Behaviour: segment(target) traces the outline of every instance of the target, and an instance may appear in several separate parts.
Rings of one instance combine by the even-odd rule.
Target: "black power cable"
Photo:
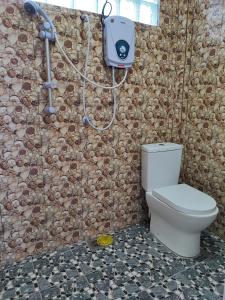
[[[101,21],[103,28],[104,26],[104,21],[108,16],[109,18],[110,13],[111,15],[112,9],[112,4],[107,0],[106,0],[104,5],[103,5],[101,17]],[[110,10],[108,14],[109,15],[105,15],[105,11],[107,4],[110,6]]]

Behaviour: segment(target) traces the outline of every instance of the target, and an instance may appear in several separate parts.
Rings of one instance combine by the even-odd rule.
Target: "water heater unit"
[[[107,66],[110,66],[120,68],[127,68],[131,67],[134,61],[135,41],[135,29],[134,22],[127,18],[119,16],[109,16],[104,21],[104,56]]]

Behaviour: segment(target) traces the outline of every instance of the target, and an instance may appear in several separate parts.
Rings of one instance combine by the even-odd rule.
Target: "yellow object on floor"
[[[99,246],[101,246],[105,247],[111,245],[112,245],[113,241],[113,236],[111,235],[105,234],[107,235],[100,235],[98,236],[96,241]]]

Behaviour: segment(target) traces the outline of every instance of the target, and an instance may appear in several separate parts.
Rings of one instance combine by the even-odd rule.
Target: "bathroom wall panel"
[[[213,224],[212,229],[224,238],[224,197],[225,193],[224,188],[225,184],[224,163],[224,124],[222,112],[224,89],[221,85],[221,71],[223,68],[223,53],[224,45],[222,31],[224,21],[223,17],[224,5],[223,1],[212,2],[208,1],[195,1],[194,6],[193,29],[190,34],[192,38],[191,65],[189,80],[185,82],[185,91],[188,95],[186,123],[185,151],[183,171],[183,180],[199,188],[212,196],[217,200],[220,211],[219,215],[215,223]]]
[[[3,139],[2,146],[9,152],[5,158],[1,159],[1,188],[2,217],[4,223],[10,224],[5,231],[3,261],[19,259],[29,255],[96,236],[99,232],[111,232],[131,224],[139,222],[147,217],[144,196],[140,183],[140,144],[167,140],[171,140],[172,126],[172,102],[174,91],[173,85],[176,75],[171,50],[173,21],[170,17],[175,16],[178,3],[169,6],[165,1],[161,3],[162,12],[161,26],[157,28],[136,24],[136,62],[130,71],[127,81],[122,88],[117,90],[118,108],[116,120],[111,130],[105,133],[100,133],[82,125],[82,97],[81,90],[82,84],[78,75],[73,73],[59,53],[57,48],[52,45],[52,74],[58,85],[53,94],[53,101],[58,111],[55,116],[43,115],[43,109],[47,100],[47,92],[41,88],[46,78],[44,50],[44,44],[38,37],[38,18],[33,19],[25,14],[21,8],[23,3],[3,0],[1,4],[1,12],[3,40],[1,47],[2,69],[1,101],[1,115]],[[44,6],[56,25],[60,40],[78,68],[83,70],[87,35],[80,20],[80,12],[52,6]],[[104,65],[102,55],[101,24],[98,15],[90,14],[92,21],[92,50],[90,54],[89,77],[104,83],[111,82],[111,73]],[[100,125],[107,124],[112,112],[110,92],[88,86],[87,90],[88,110],[93,121]],[[116,71],[116,80],[120,81],[125,71]],[[19,203],[17,208],[10,208],[14,199]],[[11,167],[7,166],[11,160],[17,162]]]

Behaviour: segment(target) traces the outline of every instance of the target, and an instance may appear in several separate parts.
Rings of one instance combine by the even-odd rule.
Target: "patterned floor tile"
[[[113,245],[106,248],[100,248],[93,242],[83,242],[30,258],[23,262],[5,266],[0,272],[0,300],[13,299],[41,300],[45,299],[86,300],[94,299],[99,300],[114,299],[147,300],[157,299],[176,300],[198,299],[207,300],[222,300],[225,281],[225,242],[216,236],[208,232],[202,233],[201,246],[201,253],[199,257],[191,259],[185,259],[176,255],[156,239],[149,231],[148,226],[142,225],[136,225],[115,233]]]

